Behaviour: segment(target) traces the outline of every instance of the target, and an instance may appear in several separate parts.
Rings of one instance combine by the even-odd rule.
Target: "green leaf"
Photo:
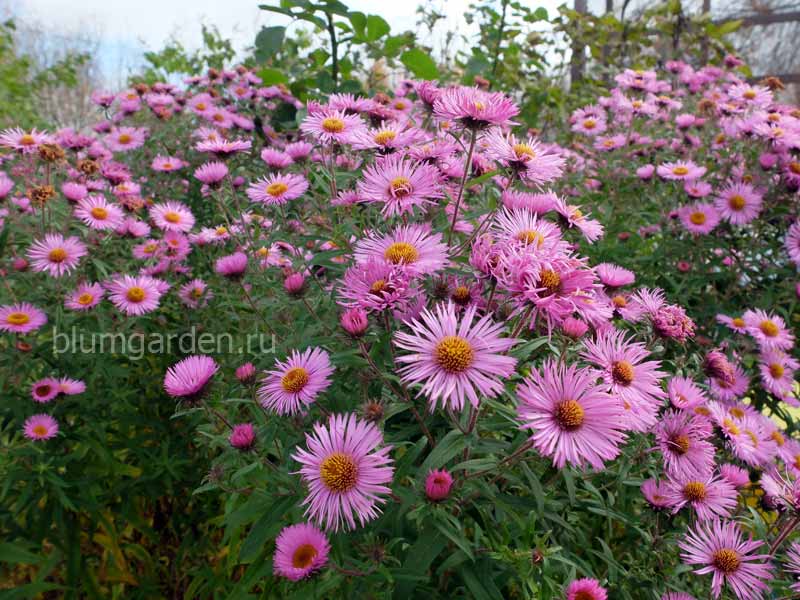
[[[430,470],[439,468],[463,450],[466,445],[466,437],[458,430],[451,430],[437,445],[428,456],[420,467],[418,472],[420,477],[425,477]]]
[[[277,69],[271,68],[264,68],[259,70],[257,74],[261,79],[264,86],[269,86],[281,83],[285,84],[289,81],[287,76],[284,73]]]
[[[348,17],[355,33],[357,38],[364,38],[365,29],[367,24],[367,18],[363,12],[354,11],[349,13]]]
[[[418,48],[412,48],[401,55],[400,60],[416,77],[428,80],[434,80],[439,78],[439,71],[433,59],[427,54]]]
[[[9,543],[2,543],[0,546],[0,562],[15,564],[21,563],[28,564],[36,564],[40,561],[40,557],[19,546]]]
[[[397,600],[411,598],[418,581],[426,579],[423,576],[435,559],[447,545],[447,538],[438,531],[422,532],[416,542],[410,547],[405,561],[401,569],[394,572],[395,576],[398,581],[393,597]],[[411,577],[404,577],[404,575],[411,575]]]
[[[548,11],[543,7],[539,7],[534,11],[533,15],[535,19],[544,21],[548,20]]]
[[[366,39],[369,43],[375,41],[389,33],[390,27],[388,23],[381,17],[377,15],[368,15],[366,22]]]
[[[255,45],[256,49],[255,56],[258,63],[263,63],[274,56],[282,47],[285,34],[286,28],[282,26],[273,26],[271,27],[263,27],[256,36]]]

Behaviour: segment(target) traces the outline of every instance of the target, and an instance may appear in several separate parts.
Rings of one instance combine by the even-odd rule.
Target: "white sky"
[[[263,25],[284,25],[289,22],[286,17],[258,9],[258,4],[269,0],[155,0],[0,0],[0,17],[13,16],[36,24],[53,33],[83,31],[100,40],[101,67],[109,85],[121,83],[128,71],[141,65],[143,51],[160,49],[173,36],[190,50],[197,48],[201,42],[200,23],[216,25],[223,36],[232,40],[238,52],[253,43],[256,34]],[[416,5],[424,1],[448,16],[441,28],[469,35],[476,30],[468,27],[462,17],[472,0],[343,0],[351,9],[381,15],[391,25],[393,33],[416,29]],[[527,0],[531,7],[544,6],[553,13],[561,0]],[[434,44],[434,40],[422,40]]]

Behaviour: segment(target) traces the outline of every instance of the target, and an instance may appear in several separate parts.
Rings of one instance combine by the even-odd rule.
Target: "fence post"
[[[573,86],[578,81],[582,79],[585,64],[584,49],[584,43],[575,36],[572,43],[572,53],[570,71],[570,85]],[[574,5],[574,10],[582,15],[586,15],[588,10],[587,5],[587,0],[575,0]]]

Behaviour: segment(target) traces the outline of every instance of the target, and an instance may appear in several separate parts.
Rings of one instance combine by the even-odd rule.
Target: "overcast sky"
[[[127,71],[141,65],[143,51],[161,49],[172,36],[189,49],[196,49],[201,42],[200,23],[216,25],[223,36],[232,40],[236,49],[240,51],[252,44],[256,34],[263,25],[285,25],[289,21],[286,17],[258,9],[258,4],[268,0],[152,0],[0,0],[0,17],[12,16],[38,24],[53,32],[87,31],[101,42],[101,65],[109,85],[124,81]],[[344,0],[351,9],[380,15],[390,23],[393,32],[416,29],[416,0]],[[474,29],[467,27],[463,17],[471,0],[426,0],[448,17],[442,27],[462,33],[474,33]],[[559,0],[530,1],[530,7],[544,6],[552,11],[560,4]]]

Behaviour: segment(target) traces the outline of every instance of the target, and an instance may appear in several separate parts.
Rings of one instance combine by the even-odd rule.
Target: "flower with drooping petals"
[[[454,121],[469,129],[478,130],[485,129],[492,126],[503,126],[516,124],[510,120],[519,113],[519,109],[509,97],[500,92],[487,92],[476,88],[460,86],[443,89],[434,103],[434,116],[440,120]]]
[[[315,402],[320,393],[324,392],[331,384],[331,376],[334,371],[327,352],[317,347],[300,352],[294,349],[286,361],[276,361],[275,368],[267,373],[257,393],[262,406],[281,415],[293,415],[308,407]]]
[[[658,511],[664,510],[670,506],[668,496],[668,491],[666,482],[659,482],[654,479],[648,479],[643,482],[640,488],[643,495],[653,510]]]
[[[715,598],[719,598],[724,584],[729,586],[739,600],[751,600],[760,596],[770,588],[765,582],[771,579],[771,567],[768,562],[771,557],[767,554],[753,554],[764,542],[750,538],[746,542],[736,522],[715,519],[710,521],[696,523],[678,544],[682,551],[681,558],[685,564],[700,566],[693,572],[700,575],[712,574],[712,592]]]
[[[400,331],[394,335],[394,346],[409,353],[397,356],[397,362],[401,364],[398,374],[406,384],[422,384],[419,394],[428,397],[431,412],[441,402],[442,406],[455,410],[463,410],[465,400],[469,400],[473,407],[478,408],[481,396],[495,397],[503,391],[504,386],[501,378],[508,378],[514,371],[516,360],[505,353],[516,343],[516,339],[499,337],[504,325],[500,323],[494,323],[490,315],[486,315],[473,324],[477,308],[474,304],[467,308],[460,317],[454,304],[450,301],[437,305],[433,311],[423,310],[419,318],[408,322],[411,333]]]
[[[298,581],[307,577],[324,566],[327,562],[330,551],[330,544],[325,534],[316,527],[306,522],[283,528],[276,540],[276,548],[273,560],[273,569],[275,574],[293,581]]]
[[[247,269],[248,261],[248,256],[243,252],[236,252],[232,254],[218,258],[215,262],[214,268],[215,272],[225,277],[232,279],[238,279],[242,277]]]
[[[533,430],[531,439],[539,452],[545,456],[551,457],[555,466],[561,469],[567,462],[581,469],[586,463],[601,471],[605,462],[619,456],[620,450],[619,445],[625,440],[622,404],[618,400],[596,385],[596,373],[592,370],[571,365],[567,366],[553,360],[547,360],[540,369],[533,371],[516,390],[519,400],[518,415],[524,429]]]
[[[164,389],[170,396],[191,401],[201,396],[212,378],[219,368],[216,362],[212,357],[204,355],[192,355],[180,361],[168,369],[164,379]]]
[[[414,208],[432,204],[443,196],[438,183],[439,172],[436,167],[423,163],[415,163],[399,154],[393,154],[380,159],[365,169],[358,185],[359,198],[363,201],[371,203],[383,203],[381,214],[385,217],[399,216],[407,213],[413,213]]]
[[[657,444],[664,460],[665,471],[668,475],[689,474],[708,475],[714,468],[715,447],[708,439],[712,435],[710,422],[688,411],[679,411],[671,410],[662,414],[655,430]]]
[[[194,171],[194,177],[206,185],[213,186],[220,184],[224,178],[228,175],[228,168],[224,163],[217,161],[204,163]]]
[[[299,472],[309,488],[309,494],[302,504],[307,506],[305,514],[328,530],[355,529],[357,520],[361,526],[378,517],[380,510],[379,505],[386,502],[384,496],[392,492],[387,484],[391,483],[394,470],[390,456],[391,446],[384,445],[383,436],[375,424],[358,419],[355,414],[331,415],[327,424],[315,423],[313,433],[306,435],[306,448],[299,448],[291,457],[302,465]]]

